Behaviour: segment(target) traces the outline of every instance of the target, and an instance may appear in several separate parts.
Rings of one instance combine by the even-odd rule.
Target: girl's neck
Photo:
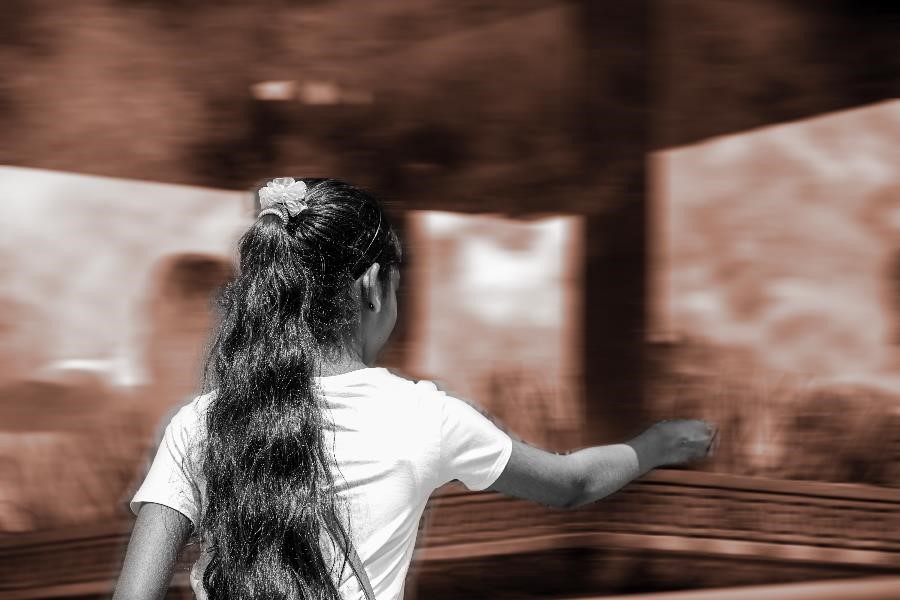
[[[344,355],[337,359],[333,360],[323,360],[320,366],[319,376],[323,377],[339,375],[356,370],[368,368],[369,366],[362,361],[358,356],[350,356]]]

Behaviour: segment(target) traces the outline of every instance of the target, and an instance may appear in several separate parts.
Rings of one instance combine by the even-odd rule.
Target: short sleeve
[[[193,435],[188,411],[190,407],[184,407],[175,414],[166,427],[154,459],[145,478],[129,504],[131,511],[137,515],[141,505],[148,502],[165,505],[184,514],[191,522],[196,530],[200,515],[200,495],[198,487],[191,475],[188,459],[188,448]]]
[[[455,479],[460,481],[469,489],[475,491],[486,489],[495,482],[506,466],[512,451],[512,441],[509,435],[473,406],[460,399],[438,392],[441,396],[441,441],[439,475],[439,486]]]

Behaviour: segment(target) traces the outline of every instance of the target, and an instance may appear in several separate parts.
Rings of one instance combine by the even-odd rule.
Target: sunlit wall
[[[900,485],[900,242],[900,154],[896,142],[900,133],[900,102],[892,101],[713,139],[653,154],[651,305],[651,354],[660,366],[651,399],[656,416],[698,415],[720,425],[723,445],[717,459],[702,467],[723,472],[797,479]]]
[[[188,400],[198,385],[199,365],[210,322],[209,293],[231,274],[235,239],[249,221],[252,204],[247,193],[19,168],[0,168],[0,264],[4,273],[0,283],[0,370],[0,530],[17,531],[104,520],[122,511],[121,497],[140,472],[166,414]]]

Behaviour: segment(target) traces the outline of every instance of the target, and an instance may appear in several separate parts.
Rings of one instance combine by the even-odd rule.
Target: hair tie
[[[278,216],[282,221],[285,226],[289,223],[289,217],[288,213],[279,207],[275,206],[266,208],[259,212],[257,219],[267,214],[274,214]]]
[[[266,214],[278,214],[286,226],[289,219],[308,208],[305,198],[308,190],[304,181],[296,181],[291,177],[284,178],[275,178],[258,191],[261,209],[258,218]]]

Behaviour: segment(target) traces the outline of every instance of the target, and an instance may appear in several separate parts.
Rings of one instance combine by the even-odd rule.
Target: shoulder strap
[[[335,523],[333,514],[329,513],[329,526],[332,531],[333,536],[337,543],[346,553],[352,568],[364,591],[367,600],[375,600],[374,592],[361,560],[352,545],[348,547],[344,547],[344,539]]]

